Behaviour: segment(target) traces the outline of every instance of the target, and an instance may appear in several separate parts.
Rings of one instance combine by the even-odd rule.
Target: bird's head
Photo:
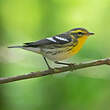
[[[70,30],[69,33],[72,37],[78,39],[82,38],[86,38],[91,35],[95,35],[93,34],[95,33],[89,32],[87,30],[83,28],[77,28]]]

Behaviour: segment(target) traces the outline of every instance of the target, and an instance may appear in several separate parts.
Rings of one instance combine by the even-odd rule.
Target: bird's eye
[[[78,35],[83,35],[85,33],[79,32],[78,31]]]
[[[74,36],[77,36],[77,38],[81,37],[85,34],[82,32],[79,32],[75,33],[70,33]]]

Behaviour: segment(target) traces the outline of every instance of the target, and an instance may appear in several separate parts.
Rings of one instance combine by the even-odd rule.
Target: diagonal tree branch
[[[26,74],[16,76],[8,77],[4,78],[6,77],[0,78],[0,84],[1,84],[17,81],[27,79],[33,78],[40,77],[44,76],[49,75],[55,74],[68,71],[73,71],[77,69],[81,69],[94,66],[105,65],[110,65],[110,58],[104,58],[106,59],[102,59],[91,61],[78,64],[72,64],[68,66],[63,66],[58,68],[54,68],[50,70],[47,70],[39,72],[33,72]]]

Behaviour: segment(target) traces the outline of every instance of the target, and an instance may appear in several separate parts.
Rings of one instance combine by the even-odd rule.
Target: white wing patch
[[[51,37],[49,38],[45,38],[51,41],[56,42],[56,40],[55,40]]]
[[[67,41],[68,43],[68,40],[64,38],[56,36],[55,37],[55,38],[63,41]]]
[[[57,40],[57,39],[61,41],[64,41],[69,42],[68,39],[57,36],[56,35],[53,39],[53,37],[47,38],[45,39],[52,41],[53,42],[57,42]],[[55,37],[56,39],[56,40],[54,39]]]

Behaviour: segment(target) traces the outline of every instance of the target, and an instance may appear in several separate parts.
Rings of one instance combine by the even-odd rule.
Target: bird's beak
[[[94,35],[96,33],[90,32],[89,31],[88,35]]]

